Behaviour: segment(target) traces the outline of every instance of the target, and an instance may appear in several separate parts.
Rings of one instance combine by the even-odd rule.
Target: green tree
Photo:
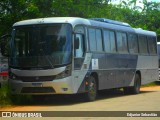
[[[12,25],[17,21],[18,21],[30,18],[36,17],[38,16],[38,12],[39,12],[36,6],[34,6],[30,0],[16,0],[18,1],[12,0],[4,0],[0,2],[0,14],[1,12],[0,21],[0,35],[7,34],[5,33],[10,33],[11,31]]]
[[[160,29],[159,31],[160,22],[159,24],[160,18],[160,4],[158,3],[151,2],[149,3],[145,0],[144,1],[144,8],[142,12],[136,10],[135,5],[136,7],[136,0],[130,0],[127,2],[123,1],[122,4],[118,5],[114,5],[110,4],[112,0],[60,0],[8,0],[2,0],[0,3],[0,36],[7,33],[10,33],[13,23],[14,23],[21,20],[29,19],[43,17],[77,17],[90,18],[94,18],[98,17],[105,18],[122,21],[127,22],[133,27],[146,29],[154,31],[156,31],[159,36],[160,33]],[[133,7],[128,7],[131,6]]]

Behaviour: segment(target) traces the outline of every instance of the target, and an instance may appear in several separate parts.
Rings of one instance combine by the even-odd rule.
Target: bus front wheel
[[[86,101],[94,101],[96,99],[97,95],[97,84],[95,78],[92,76],[91,76],[86,80],[85,87],[86,85],[86,90],[85,97]]]

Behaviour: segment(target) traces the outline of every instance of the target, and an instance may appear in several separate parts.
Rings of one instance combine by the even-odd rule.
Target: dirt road
[[[84,102],[82,96],[55,96],[49,99],[47,99],[43,101],[42,100],[36,101],[37,102],[33,105],[28,105],[14,106],[5,108],[1,108],[0,111],[160,111],[160,86],[156,86],[152,87],[145,87],[141,88],[141,93],[136,95],[123,95],[125,94],[121,91],[117,91],[117,90],[111,92],[111,91],[101,91],[96,101],[92,102]],[[87,117],[86,120],[90,120],[91,119]],[[158,120],[158,118],[154,118],[154,120],[156,119]],[[61,118],[56,118],[59,119]],[[104,118],[99,118],[102,119]]]

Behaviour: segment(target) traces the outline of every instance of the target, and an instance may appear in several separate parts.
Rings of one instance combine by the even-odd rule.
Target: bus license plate
[[[31,84],[35,87],[42,87],[42,83],[33,83]]]

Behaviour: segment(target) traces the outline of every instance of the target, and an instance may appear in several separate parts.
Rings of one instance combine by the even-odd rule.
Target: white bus
[[[140,92],[140,86],[156,80],[158,79],[158,62],[156,33],[155,32],[132,28],[129,24],[102,18],[87,19],[72,17],[55,17],[51,18],[42,18],[22,21],[18,22],[13,25],[12,37],[10,43],[9,70],[9,82],[11,86],[12,94],[26,94],[35,95],[58,94],[71,94],[84,93],[87,101],[94,101],[96,98],[98,90],[117,88],[124,88],[124,92],[136,94]]]

